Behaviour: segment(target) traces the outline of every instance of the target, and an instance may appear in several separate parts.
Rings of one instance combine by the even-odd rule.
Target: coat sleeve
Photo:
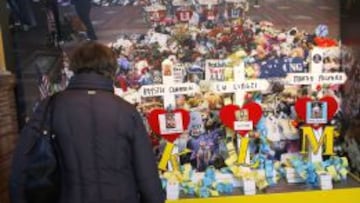
[[[10,197],[11,203],[26,203],[25,195],[24,193],[25,175],[23,172],[28,162],[28,158],[25,154],[31,149],[36,140],[36,136],[38,132],[34,129],[40,129],[40,122],[41,122],[44,109],[45,101],[43,101],[36,109],[29,121],[25,125],[21,131],[17,142],[13,157],[10,178],[9,183]]]
[[[140,194],[141,203],[161,203],[165,202],[165,195],[162,189],[156,164],[154,153],[153,153],[149,137],[147,136],[147,132],[144,125],[139,113],[136,112],[133,116],[134,121],[133,134],[133,159],[135,174],[138,190]]]

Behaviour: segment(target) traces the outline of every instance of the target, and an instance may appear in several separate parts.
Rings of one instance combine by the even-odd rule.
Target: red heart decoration
[[[167,112],[166,110],[162,109],[155,109],[151,111],[147,117],[147,120],[153,132],[161,136],[166,140],[172,143],[181,135],[181,133],[177,133],[171,134],[162,135],[160,130],[159,115],[166,114]],[[172,113],[181,113],[184,131],[187,129],[190,121],[190,116],[189,112],[183,109],[175,109],[177,110],[173,110]]]
[[[307,102],[311,102],[312,100],[311,98],[307,97],[301,97],[303,98],[300,98],[296,101],[295,106],[295,110],[297,114],[297,115],[301,120],[306,121],[306,110],[307,112],[306,108]]]
[[[329,96],[325,96],[318,101],[322,102],[326,102],[327,104],[327,111],[328,109],[327,116],[327,120],[330,121],[336,113],[338,109],[338,103],[334,97]],[[297,115],[301,120],[306,121],[306,111],[307,113],[306,106],[307,102],[309,102],[313,101],[311,98],[307,97],[302,97],[304,98],[299,98],[295,104],[295,108]],[[323,125],[311,125],[315,128],[318,128],[322,126]]]
[[[230,128],[234,130],[234,122],[236,121],[235,112],[242,109],[246,109],[248,111],[249,115],[249,121],[252,121],[254,126],[258,123],[262,116],[262,109],[260,105],[254,102],[250,102],[246,104],[241,108],[239,106],[231,104],[231,105],[224,106],[220,111],[220,118],[222,122],[225,126]],[[249,131],[237,131],[241,136],[245,136],[248,132]]]

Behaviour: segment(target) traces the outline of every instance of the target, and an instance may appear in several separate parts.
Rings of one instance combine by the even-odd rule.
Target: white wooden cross
[[[220,2],[217,0],[198,0],[198,3],[201,5],[216,5]]]
[[[346,79],[346,74],[342,72],[332,73],[323,73],[323,68],[324,64],[323,61],[326,49],[318,47],[314,47],[311,53],[310,73],[290,73],[287,75],[286,82],[291,85],[311,85],[311,91],[317,91],[316,88],[318,85],[329,84],[341,84],[345,83]],[[309,143],[308,155],[309,160],[313,162],[322,162],[322,146],[320,146],[319,153],[315,154],[312,151]],[[321,139],[323,132],[323,128],[313,129],[317,140]]]
[[[194,94],[200,91],[199,86],[195,83],[185,82],[187,83],[175,83],[174,72],[174,70],[173,65],[170,65],[168,70],[170,74],[164,73],[164,69],[163,72],[163,83],[161,84],[147,85],[142,86],[139,90],[140,96],[145,98],[154,97],[163,97],[164,105],[164,109],[175,109],[176,107],[176,95],[189,95]]]
[[[163,80],[163,84],[147,85],[142,86],[139,90],[140,96],[146,98],[155,97],[159,97],[159,96],[163,97],[163,105],[164,109],[169,110],[174,110],[176,107],[176,95],[191,95],[196,93],[200,91],[199,86],[195,83],[188,83],[190,82],[182,83],[175,83],[176,79],[174,72],[174,64],[169,60],[165,60],[162,65]],[[179,154],[178,147],[175,145],[172,151],[172,154]],[[171,163],[168,164],[170,171],[172,168]]]
[[[243,62],[240,63],[240,64],[234,67],[233,66],[233,71],[234,81],[217,82],[213,82],[211,86],[211,90],[214,92],[219,93],[233,93],[234,95],[233,103],[239,106],[241,108],[244,103],[244,98],[247,92],[259,91],[263,91],[268,89],[269,85],[268,81],[264,79],[246,79],[245,74],[245,66]],[[245,164],[250,164],[250,161],[249,150],[248,148],[247,152]],[[238,146],[241,146],[241,138],[237,138]]]

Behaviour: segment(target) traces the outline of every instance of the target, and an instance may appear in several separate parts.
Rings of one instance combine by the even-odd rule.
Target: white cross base
[[[244,98],[247,92],[258,91],[263,91],[268,89],[269,85],[268,81],[263,79],[246,79],[245,74],[245,67],[243,61],[239,66],[235,66],[233,72],[234,70],[234,81],[232,82],[214,82],[210,88],[213,92],[222,93],[233,93],[234,95],[234,101],[233,103],[238,105],[241,107],[244,103]],[[247,152],[245,164],[250,164],[250,149],[248,149]],[[238,137],[237,142],[238,146],[242,145],[241,144],[241,138]],[[248,138],[248,135],[244,136]]]
[[[317,85],[322,84],[341,84],[345,83],[346,79],[347,79],[346,74],[342,72],[338,73],[323,73],[323,58],[325,54],[325,49],[319,47],[315,47],[311,52],[311,56],[310,73],[294,73],[288,74],[286,80],[288,84],[295,85],[311,85],[311,90],[316,91]],[[309,160],[313,163],[322,161],[322,146],[319,146],[319,150],[317,154],[314,154],[310,144],[308,146],[308,156]],[[314,133],[318,141],[320,140],[323,132],[322,128],[314,129]]]
[[[166,76],[163,72],[163,84],[155,85],[146,85],[142,86],[139,90],[140,94],[140,96],[145,98],[148,97],[157,97],[161,96],[163,97],[164,109],[169,109],[171,110],[176,108],[176,95],[185,95],[183,94],[189,95],[194,94],[200,91],[200,90],[199,86],[195,83],[175,83],[174,70],[173,66],[170,67],[173,67],[169,70],[170,74]],[[172,154],[177,154],[179,153],[179,149],[177,145],[174,145],[174,147],[172,151]],[[170,160],[168,163],[168,167],[170,171],[173,169],[173,165],[172,167]]]
[[[312,150],[310,143],[308,146],[308,159],[313,163],[321,162],[323,161],[322,154],[322,147],[320,144],[319,149],[317,154],[315,154],[313,152],[313,148]],[[323,128],[321,127],[318,129],[314,129],[314,132],[317,142],[320,140],[323,132]]]

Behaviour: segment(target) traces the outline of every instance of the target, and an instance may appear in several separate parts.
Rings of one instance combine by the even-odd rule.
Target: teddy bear
[[[206,92],[203,97],[205,101],[207,101],[209,109],[210,110],[216,110],[220,109],[223,105],[223,103],[221,95],[211,92]]]

